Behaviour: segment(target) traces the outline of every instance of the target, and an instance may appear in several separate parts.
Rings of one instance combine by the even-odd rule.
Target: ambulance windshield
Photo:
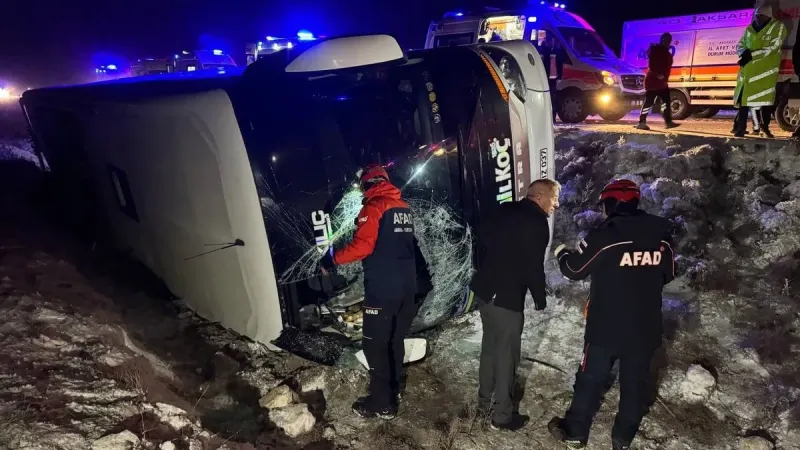
[[[613,52],[607,47],[599,36],[595,31],[583,28],[571,27],[559,27],[558,29],[564,38],[567,45],[578,57],[599,58],[615,58]]]

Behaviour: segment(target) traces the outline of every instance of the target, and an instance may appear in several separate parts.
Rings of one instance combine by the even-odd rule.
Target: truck
[[[733,108],[733,96],[739,70],[738,62],[737,45],[753,18],[753,8],[727,11],[624,22],[621,58],[631,65],[643,69],[647,68],[647,50],[651,44],[657,42],[661,34],[670,32],[673,39],[670,49],[674,57],[673,68],[669,78],[671,91],[670,106],[675,119],[684,119],[692,115],[702,118],[711,118],[721,110]],[[800,1],[794,0],[771,1],[774,16],[783,22],[789,32],[787,40],[784,44],[779,76],[775,114],[776,120],[784,131],[793,131],[799,124],[797,100],[791,101],[797,80],[792,63],[792,51],[796,37],[798,18],[800,14]]]
[[[545,46],[562,55],[564,60],[563,78],[557,82],[554,108],[563,123],[582,123],[588,116],[596,114],[609,121],[619,120],[633,109],[641,107],[645,95],[643,70],[620,60],[585,19],[567,10],[564,4],[537,1],[531,1],[527,8],[510,11],[487,9],[477,12],[448,12],[442,19],[431,21],[424,48],[514,40],[528,40],[538,48]]]
[[[31,129],[37,153],[68,220],[89,238],[125,252],[148,268],[174,297],[182,299],[200,315],[255,340],[288,349],[284,337],[330,329],[353,340],[360,340],[359,309],[363,301],[361,264],[338,267],[336,273],[320,274],[317,262],[328,249],[350,239],[362,204],[357,173],[365,164],[382,164],[413,208],[418,241],[433,276],[433,286],[418,312],[414,330],[429,328],[470,307],[463,294],[481,251],[472,232],[503,203],[522,199],[530,182],[555,175],[552,117],[547,77],[540,58],[530,41],[503,42],[405,52],[391,35],[338,37],[272,53],[245,67],[154,75],[82,85],[35,89],[24,93],[20,102]],[[329,364],[329,355],[316,357],[308,350],[292,347],[296,353]]]

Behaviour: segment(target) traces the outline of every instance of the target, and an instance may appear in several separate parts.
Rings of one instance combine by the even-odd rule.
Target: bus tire
[[[696,118],[704,119],[708,119],[714,117],[721,109],[717,107],[701,107],[696,109],[692,116]]]
[[[685,94],[678,90],[670,90],[670,106],[672,110],[672,118],[675,120],[686,120],[691,114],[691,107]]]
[[[557,113],[562,122],[571,124],[582,123],[589,115],[589,106],[584,95],[580,90],[574,89],[570,89],[558,94],[559,99]]]
[[[800,108],[793,107],[789,107],[788,102],[789,98],[785,97],[779,101],[775,111],[775,118],[779,126],[783,131],[794,132],[797,127],[800,126]]]

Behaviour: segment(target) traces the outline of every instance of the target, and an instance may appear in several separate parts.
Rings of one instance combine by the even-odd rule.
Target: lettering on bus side
[[[330,215],[321,210],[313,211],[311,215],[316,247],[320,255],[324,254],[328,249],[331,244],[331,238],[332,232],[330,219]]]
[[[505,138],[502,145],[498,139],[494,139],[490,144],[491,155],[495,162],[496,167],[494,171],[498,192],[496,196],[498,203],[505,203],[513,200],[513,188],[514,184],[512,178],[512,155],[507,151],[511,146],[511,139]]]
[[[540,150],[540,168],[541,174],[540,178],[548,178],[548,148],[546,147]]]

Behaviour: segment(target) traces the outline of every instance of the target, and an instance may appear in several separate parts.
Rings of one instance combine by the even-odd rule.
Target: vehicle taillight
[[[496,84],[504,101],[508,102],[509,96],[508,92],[505,87],[500,77],[490,61],[485,55],[481,54],[481,58],[489,71],[491,76]]]

